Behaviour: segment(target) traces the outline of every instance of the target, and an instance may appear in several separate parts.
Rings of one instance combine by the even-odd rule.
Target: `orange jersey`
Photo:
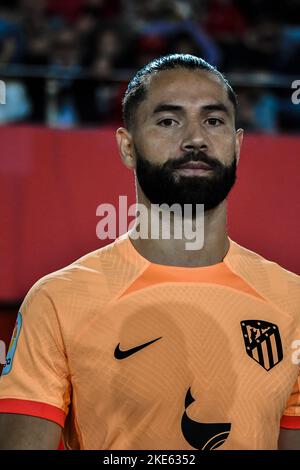
[[[74,449],[183,449],[276,449],[280,426],[300,429],[300,378],[293,341],[300,339],[300,281],[298,276],[231,241],[229,250],[222,262],[212,266],[191,268],[164,266],[149,262],[136,251],[126,234],[108,246],[87,255],[70,265],[41,279],[29,292],[22,305],[0,382],[0,411],[38,416],[55,422],[64,427],[63,435],[66,447]]]

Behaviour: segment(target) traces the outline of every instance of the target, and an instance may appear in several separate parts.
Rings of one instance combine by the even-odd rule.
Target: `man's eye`
[[[222,119],[218,118],[210,118],[208,119],[207,120],[208,124],[214,127],[218,126],[223,124],[223,123]]]
[[[158,126],[159,125],[163,127],[172,127],[176,125],[177,124],[179,124],[174,119],[170,118],[165,118],[158,122]]]

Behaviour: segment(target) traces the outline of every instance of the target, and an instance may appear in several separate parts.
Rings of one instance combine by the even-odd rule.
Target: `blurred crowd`
[[[169,53],[180,52],[198,55],[219,68],[228,77],[238,77],[233,84],[238,94],[240,105],[238,124],[251,131],[260,132],[298,131],[300,127],[300,107],[291,102],[291,80],[300,78],[300,0],[287,0],[281,3],[270,0],[1,0],[0,11],[0,78],[6,82],[6,105],[0,105],[0,123],[17,122],[43,123],[60,127],[87,126],[121,122],[121,102],[128,80],[136,70],[155,57]]]

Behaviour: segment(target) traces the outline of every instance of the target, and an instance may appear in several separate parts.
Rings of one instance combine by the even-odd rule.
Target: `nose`
[[[185,152],[197,151],[202,150],[200,151],[207,152],[208,150],[208,146],[207,137],[205,137],[204,133],[201,129],[199,123],[197,124],[199,125],[189,126],[189,127],[186,132],[181,144],[181,150]]]

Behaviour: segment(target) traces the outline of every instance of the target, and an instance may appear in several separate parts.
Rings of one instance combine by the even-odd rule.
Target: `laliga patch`
[[[2,371],[2,376],[7,374],[11,371],[12,367],[13,359],[15,354],[16,348],[22,325],[22,316],[20,312],[19,311],[16,322],[12,336],[9,347],[6,357],[6,363]]]

